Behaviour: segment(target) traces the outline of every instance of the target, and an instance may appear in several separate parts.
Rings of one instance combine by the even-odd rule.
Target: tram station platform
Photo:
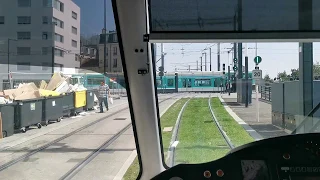
[[[258,122],[257,115],[257,106],[255,97],[255,93],[253,93],[252,98],[252,103],[247,107],[246,108],[244,104],[237,103],[237,94],[235,93],[231,93],[230,96],[227,94],[221,94],[222,99],[225,101],[225,105],[231,108],[231,109],[234,113],[254,130],[264,138],[268,138],[286,135],[288,135],[288,133],[278,127],[273,125],[272,123],[271,110],[271,104],[265,102],[259,101],[259,120]]]

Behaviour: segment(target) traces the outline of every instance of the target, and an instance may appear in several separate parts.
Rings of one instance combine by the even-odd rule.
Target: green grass
[[[243,127],[236,122],[225,109],[218,98],[212,98],[211,101],[211,105],[215,115],[218,120],[219,124],[223,127],[223,129],[226,133],[232,142],[235,146],[240,146],[254,141],[254,139],[247,133]]]
[[[181,109],[184,104],[188,99],[186,97],[175,102],[163,115],[160,120],[161,120],[161,129],[162,131],[164,127],[167,127],[174,126],[179,113]],[[125,180],[135,180],[137,177],[140,171],[138,158],[136,157],[132,164],[131,165],[126,172],[123,178]],[[162,138],[164,154],[164,157],[166,157],[167,152],[170,142],[172,134],[172,132],[162,132]]]
[[[208,98],[195,98],[190,100],[182,116],[178,138],[179,143],[176,149],[175,154],[176,163],[201,163],[211,161],[222,157],[230,150],[213,121],[208,105]],[[211,104],[214,112],[220,124],[234,145],[239,146],[254,141],[254,140],[229,114],[222,105],[218,98],[211,98]],[[178,115],[183,105],[189,99],[185,98],[175,102],[161,118],[161,131],[165,127],[174,126]],[[124,175],[124,180],[132,180],[136,179],[139,173],[139,163],[137,157]],[[163,149],[165,159],[172,134],[172,132],[162,132]]]
[[[176,149],[175,154],[175,163],[201,163],[206,162],[220,158],[224,156],[229,150],[227,145],[213,121],[208,105],[208,98],[197,98],[191,100],[187,106],[182,116],[178,138],[179,143]]]

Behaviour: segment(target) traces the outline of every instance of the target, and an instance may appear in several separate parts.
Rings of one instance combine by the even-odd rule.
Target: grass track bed
[[[217,127],[213,121],[209,108],[208,102],[208,98],[196,98],[190,100],[182,116],[178,138],[179,143],[176,149],[175,156],[176,164],[183,163],[201,163],[206,162],[217,159],[224,156],[229,150],[228,146],[220,133]]]
[[[237,147],[254,141],[254,138],[253,138],[246,132],[244,128],[235,121],[225,109],[218,98],[217,99],[216,97],[211,99],[211,105],[214,113],[219,123],[230,139],[233,144]]]
[[[188,99],[189,98],[184,98],[175,102],[163,115],[160,120],[161,120],[161,129],[162,131],[164,127],[167,127],[174,126],[179,113],[184,104]],[[125,180],[135,180],[137,177],[139,173],[140,168],[139,167],[139,162],[137,156],[125,174],[123,178]],[[163,147],[164,157],[166,157],[169,145],[171,140],[172,132],[173,131],[169,132],[162,132],[162,139]]]

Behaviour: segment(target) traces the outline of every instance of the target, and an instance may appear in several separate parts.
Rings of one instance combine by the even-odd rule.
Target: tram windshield
[[[270,1],[244,0],[215,1],[161,0],[149,0],[148,14],[150,18],[150,30],[148,47],[152,46],[152,52],[135,49],[135,53],[142,53],[141,58],[148,66],[148,81],[142,78],[134,82],[128,74],[129,69],[126,65],[131,59],[124,59],[125,55],[123,43],[128,41],[123,38],[115,22],[120,20],[114,16],[112,2],[104,0],[0,0],[0,179],[124,179],[129,180],[137,178],[142,171],[140,161],[133,116],[133,106],[138,107],[131,99],[137,94],[129,94],[129,84],[133,89],[144,87],[143,83],[154,82],[154,97],[145,97],[155,99],[158,115],[159,133],[163,167],[168,168],[181,164],[189,164],[209,162],[226,156],[233,149],[260,140],[292,134],[319,132],[320,72],[320,43],[299,43],[290,39],[293,32],[300,38],[307,38],[310,42],[309,34],[302,37],[300,31],[311,33],[317,32],[320,28],[318,21],[320,2],[311,0],[312,13],[305,13],[313,21],[305,24],[297,20],[303,11],[299,11],[299,0]],[[291,42],[259,42],[256,38],[249,42],[235,42],[215,41],[204,43],[160,43],[166,39],[177,40],[178,36],[190,33],[190,39],[194,40],[205,31],[209,35],[231,33],[237,40],[239,33],[245,32],[249,33],[274,32],[273,38],[285,35],[283,40]],[[221,39],[227,39],[223,34]]]

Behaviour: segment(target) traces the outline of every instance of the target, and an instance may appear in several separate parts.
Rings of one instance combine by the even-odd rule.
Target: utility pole
[[[249,101],[249,91],[248,84],[249,86],[248,82],[249,84],[248,75],[248,62],[247,47],[247,42],[245,45],[245,94],[246,92],[245,97],[245,107],[248,107]]]
[[[234,43],[233,50],[233,59],[236,58],[238,59],[237,56],[238,58],[237,53],[237,43]],[[235,78],[236,79],[237,78],[236,73],[237,72],[234,72]],[[238,64],[234,64],[234,66],[238,66]]]
[[[162,88],[164,88],[163,85],[164,83],[163,82],[164,68],[164,51],[163,53],[164,50],[163,43],[161,43],[161,60],[160,75]]]
[[[249,90],[248,85],[249,85],[248,82],[249,84],[248,80],[249,82],[248,77],[248,56],[245,56],[245,94],[246,92],[245,99],[245,107],[248,107],[249,101],[249,92],[248,88]]]
[[[196,70],[198,71],[198,59],[196,62],[197,66]]]
[[[10,67],[10,41],[18,41],[15,39],[10,39],[9,37],[7,44],[7,52],[8,50],[7,55],[7,59],[8,57],[7,62],[7,68],[8,78],[8,82],[10,86],[11,89],[13,89],[13,83],[11,82]]]
[[[230,90],[231,92],[230,83],[230,79],[231,81],[230,74],[230,66],[228,62],[228,83],[227,81],[228,85],[228,94],[230,97]],[[229,53],[228,52],[228,54],[229,54]],[[229,59],[228,58],[228,60],[229,60]]]
[[[105,80],[106,79],[107,71],[106,67],[107,63],[106,56],[106,40],[107,42],[106,31],[107,31],[106,28],[106,0],[104,0],[104,28],[103,32],[104,36],[104,52],[103,50],[104,54],[104,72],[103,72],[105,76]]]
[[[161,45],[161,65],[163,68],[163,72],[164,70],[164,47],[162,42]]]
[[[205,55],[205,71],[207,71],[207,53],[206,52],[202,53]]]
[[[243,75],[242,64],[242,43],[239,43],[238,46],[238,69],[239,67],[238,72],[238,78],[241,79],[242,79]],[[238,31],[242,32],[242,0],[238,0],[238,19],[237,17],[238,23]]]
[[[212,65],[211,52],[211,48],[209,49],[210,55],[210,73],[212,70]]]
[[[217,55],[217,64],[218,68],[217,68],[219,72],[220,70],[220,44],[219,42],[217,46],[218,50],[217,48],[218,52]]]
[[[202,55],[200,58],[200,63],[201,61],[200,66],[201,71],[203,71],[202,62]]]
[[[257,57],[257,41],[255,44],[255,57]]]

